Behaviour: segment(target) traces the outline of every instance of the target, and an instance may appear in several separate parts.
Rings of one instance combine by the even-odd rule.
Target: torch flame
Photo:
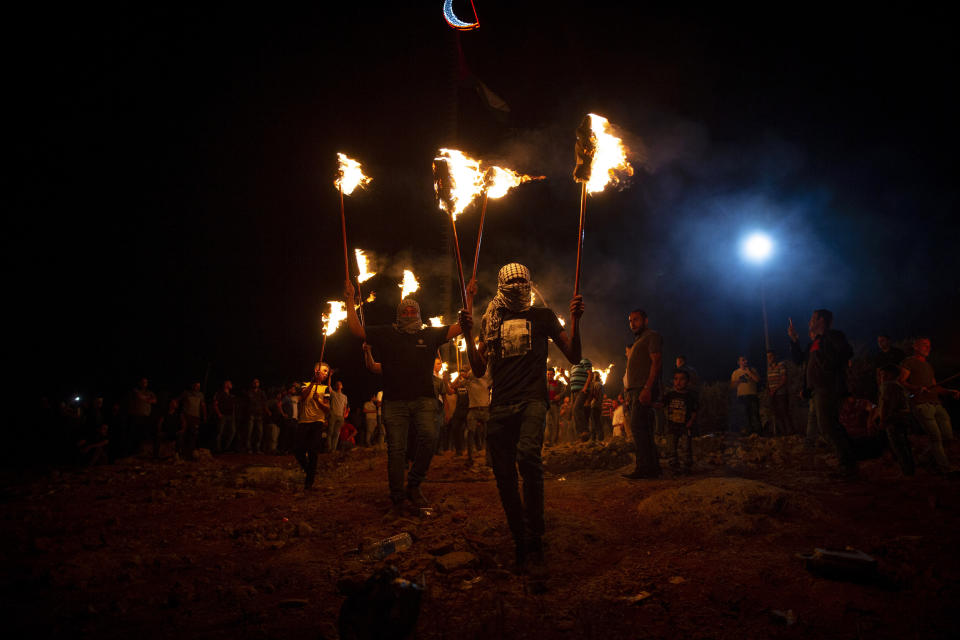
[[[376,293],[371,291],[367,298],[366,299],[366,303],[372,303],[375,301],[376,297]]]
[[[535,292],[531,290],[530,297],[530,306],[534,306],[535,305],[536,297]]]
[[[511,189],[525,182],[536,180],[543,180],[546,176],[531,176],[517,173],[509,169],[497,166],[492,166],[486,169],[484,176],[484,190],[486,190],[488,198],[497,199],[503,197]]]
[[[461,151],[452,149],[440,149],[438,157],[434,159],[435,186],[441,209],[447,212],[455,219],[484,188],[484,177],[480,170],[480,162],[463,154]]]
[[[561,326],[561,327],[565,327],[565,321],[563,317],[559,316],[558,317],[559,322]]]
[[[369,271],[369,261],[364,251],[360,249],[355,249],[355,254],[359,272],[358,277],[359,282],[362,283],[374,276],[377,272]]]
[[[621,139],[613,135],[611,126],[608,120],[601,116],[590,113],[589,117],[592,131],[596,139],[596,149],[592,160],[590,177],[586,184],[586,192],[591,193],[597,193],[603,191],[608,184],[618,184],[622,178],[633,175],[633,169],[626,157],[627,151]]]
[[[614,364],[610,364],[606,369],[597,371],[598,375],[600,376],[601,382],[605,385],[607,378],[614,366]]]
[[[435,327],[442,327],[444,326],[443,322],[442,317],[438,316],[429,318],[430,326]]]
[[[342,301],[328,301],[330,308],[330,312],[326,314],[322,314],[322,321],[324,326],[323,333],[328,336],[335,332],[343,320],[347,319],[347,313],[345,309],[345,303]]]
[[[452,372],[450,378],[451,382],[452,382],[456,381],[459,376],[459,372]]]
[[[405,269],[403,273],[403,281],[401,285],[397,285],[401,288],[401,299],[406,299],[409,295],[418,290],[420,285],[412,271]]]
[[[463,352],[467,352],[467,343],[465,338],[461,334],[457,339],[457,346],[459,351]]]
[[[441,365],[440,374],[441,379],[447,371],[448,369],[448,365],[446,362],[442,362]]]
[[[363,174],[360,163],[350,158],[344,154],[338,152],[338,172],[334,185],[341,189],[345,195],[350,195],[357,186],[364,187],[373,180]]]

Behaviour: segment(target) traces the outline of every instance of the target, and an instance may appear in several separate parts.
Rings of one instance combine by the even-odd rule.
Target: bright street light
[[[773,251],[773,241],[767,234],[760,232],[753,232],[744,239],[741,244],[741,254],[744,259],[761,266],[771,255]],[[760,278],[760,288],[764,330],[765,345],[767,350],[770,351],[770,344],[764,286],[761,273]]]
[[[741,246],[741,251],[744,258],[749,261],[756,263],[761,263],[771,256],[773,249],[773,243],[770,237],[764,233],[756,232],[748,236],[743,242]]]

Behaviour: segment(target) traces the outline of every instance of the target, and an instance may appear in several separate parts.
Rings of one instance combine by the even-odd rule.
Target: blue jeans
[[[509,527],[518,545],[531,538],[538,540],[544,534],[544,492],[542,450],[547,407],[546,402],[539,400],[531,400],[523,402],[491,407],[487,428],[487,445],[499,493]],[[523,501],[519,493],[518,470],[523,479]]]
[[[385,424],[388,452],[388,478],[391,498],[395,503],[404,499],[404,479],[407,463],[408,436],[412,424],[415,428],[416,436],[416,452],[407,482],[410,487],[418,487],[423,481],[437,446],[437,402],[435,398],[425,397],[408,401],[396,400],[385,400],[383,404],[383,415]]]
[[[248,416],[247,427],[240,445],[244,452],[249,453],[259,453],[263,432],[263,416],[252,416]]]
[[[234,415],[224,415],[218,419],[218,430],[216,443],[217,451],[219,454],[229,448],[233,441],[236,431],[236,420]]]

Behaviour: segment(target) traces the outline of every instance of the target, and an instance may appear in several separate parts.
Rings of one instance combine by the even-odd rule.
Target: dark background
[[[418,295],[426,317],[442,313],[442,283],[450,274],[442,216],[434,204],[430,164],[437,147],[448,145],[546,178],[489,205],[482,255],[480,304],[487,303],[497,267],[512,259],[526,263],[554,310],[563,311],[572,292],[579,192],[572,178],[574,129],[588,110],[603,114],[624,130],[637,171],[629,187],[589,198],[583,279],[585,354],[599,364],[622,363],[628,310],[641,305],[664,336],[667,360],[682,351],[706,379],[728,376],[741,352],[757,364],[762,358],[761,280],[766,291],[773,345],[785,353],[788,316],[803,329],[813,307],[829,307],[856,347],[866,350],[882,330],[898,339],[931,334],[941,378],[960,366],[955,97],[956,40],[946,14],[874,11],[845,15],[831,9],[777,5],[758,11],[672,12],[633,4],[476,2],[482,28],[458,35],[446,25],[436,2],[347,5],[69,8],[25,10],[8,19],[11,195],[5,246],[13,377],[49,394],[123,391],[142,375],[171,392],[206,376],[210,392],[227,376],[241,389],[256,375],[269,384],[307,377],[320,348],[319,316],[327,300],[341,296],[343,275],[337,194],[332,184],[337,150],[360,160],[375,181],[346,200],[349,241],[377,255],[380,275],[368,284],[379,296],[367,313],[370,322],[392,322],[402,268],[412,268],[424,284]],[[327,359],[340,368],[353,401],[376,386],[359,367],[359,343],[343,328],[328,341]],[[497,118],[458,77],[457,39],[468,68],[511,106],[509,119]],[[777,243],[774,255],[761,270],[739,258],[738,241],[752,229],[766,229]],[[471,208],[460,218],[461,250],[472,260],[478,214]],[[463,17],[470,3],[456,2]]]

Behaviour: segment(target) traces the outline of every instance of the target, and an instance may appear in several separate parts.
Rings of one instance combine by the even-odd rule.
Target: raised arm
[[[353,334],[365,341],[366,337],[364,328],[357,315],[355,307],[355,290],[351,280],[349,278],[345,281],[344,290],[344,298],[347,316],[348,327]]]
[[[471,279],[466,289],[467,295],[467,308],[460,311],[458,325],[466,341],[467,351],[467,355],[474,375],[479,378],[486,374],[487,363],[485,346],[481,343],[482,347],[479,350],[474,342],[472,333],[473,331],[474,323],[472,314],[473,300],[477,290],[477,284],[475,279]]]
[[[568,336],[566,331],[562,331],[558,337],[557,346],[571,364],[576,364],[580,362],[582,355],[580,329],[578,320],[582,315],[585,309],[582,296],[576,295],[570,301],[570,309],[571,325],[573,328],[573,336]]]

